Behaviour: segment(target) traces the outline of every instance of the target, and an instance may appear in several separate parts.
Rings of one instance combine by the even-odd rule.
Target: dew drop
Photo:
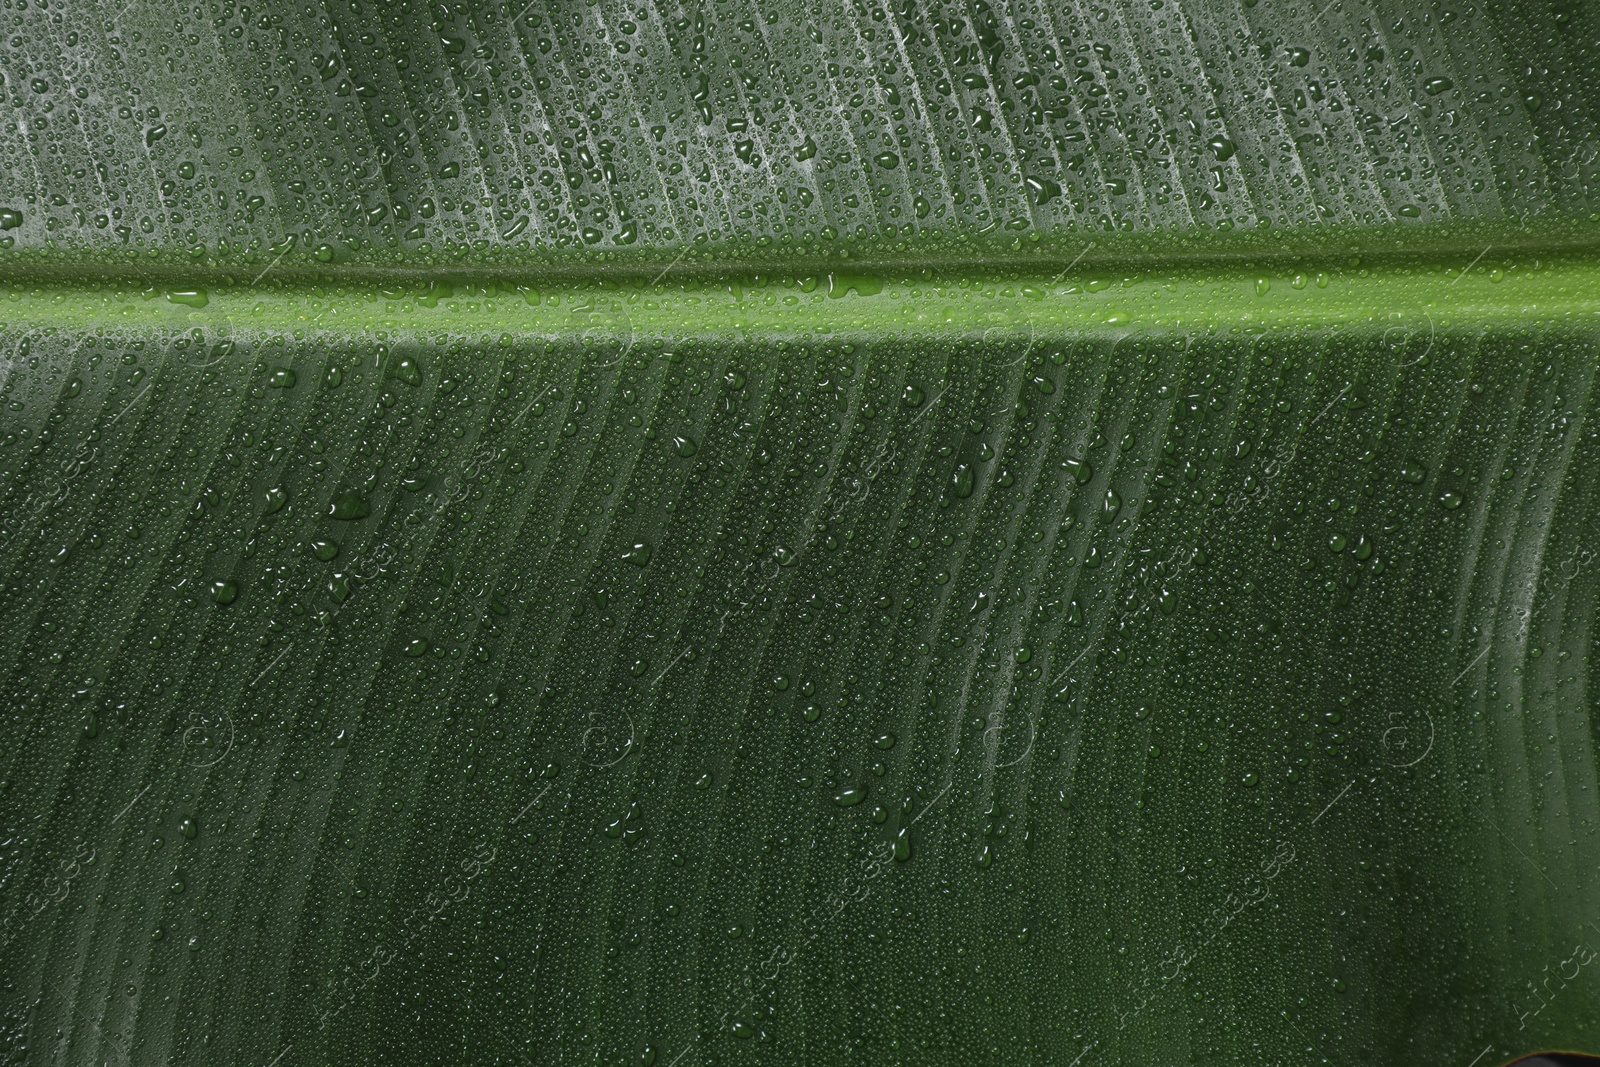
[[[957,464],[952,476],[952,494],[958,498],[967,498],[972,495],[974,484],[974,474],[969,464]]]
[[[369,516],[371,512],[370,503],[356,490],[345,490],[334,497],[330,505],[329,516],[332,520],[353,521],[363,519]]]

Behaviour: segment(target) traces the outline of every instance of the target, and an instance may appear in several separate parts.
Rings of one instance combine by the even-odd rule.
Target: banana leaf
[[[1537,1051],[1600,1052],[1600,762],[1590,675],[1600,577],[1600,134],[1600,12],[1585,4],[1238,0],[849,0],[845,4],[335,1],[316,5],[13,0],[0,15],[0,633],[0,1062],[140,1065],[905,1063],[1500,1064]]]

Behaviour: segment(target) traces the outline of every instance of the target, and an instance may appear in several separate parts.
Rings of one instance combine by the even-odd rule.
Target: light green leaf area
[[[337,2],[169,5],[17,0],[0,12],[0,777],[0,1065],[700,1064],[1494,1065],[1542,1048],[1600,1051],[1599,739],[1589,683],[1600,576],[1598,12],[1569,0],[1535,4],[849,0],[841,5]]]

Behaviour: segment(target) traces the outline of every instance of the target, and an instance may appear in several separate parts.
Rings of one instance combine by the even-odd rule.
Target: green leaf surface
[[[1597,12],[1581,3],[1461,5],[1254,2],[710,4],[370,2],[188,6],[15,0],[0,17],[0,771],[0,1064],[319,1064],[1497,1064],[1538,1049],[1600,1050],[1597,729],[1588,684],[1600,574]]]

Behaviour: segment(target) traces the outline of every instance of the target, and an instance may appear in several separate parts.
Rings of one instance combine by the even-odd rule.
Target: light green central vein
[[[189,330],[246,336],[287,333],[298,335],[432,334],[527,337],[552,336],[706,338],[726,341],[818,335],[896,339],[969,337],[993,342],[1092,331],[1124,332],[1356,327],[1420,331],[1600,315],[1600,263],[1591,258],[1540,258],[1531,252],[1500,260],[1491,253],[1470,264],[1364,267],[1355,261],[1301,268],[1213,267],[1162,272],[1078,268],[1053,276],[1010,275],[953,279],[832,274],[806,278],[746,277],[659,281],[651,285],[574,281],[514,286],[501,282],[414,283],[390,286],[298,286],[193,290],[102,286],[78,288],[12,286],[0,301],[0,330],[105,330],[135,332]]]

